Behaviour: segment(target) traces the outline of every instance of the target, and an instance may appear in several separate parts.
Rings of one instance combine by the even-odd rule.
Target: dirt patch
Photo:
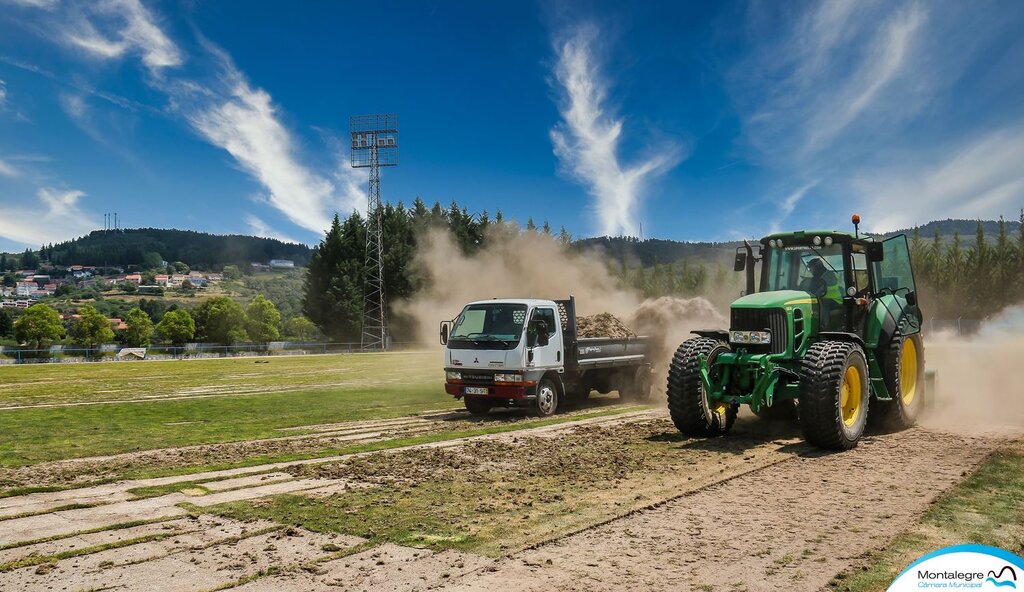
[[[536,419],[521,413],[497,413],[485,418],[471,419],[461,411],[419,417],[335,424],[329,432],[258,440],[210,444],[135,452],[110,456],[63,460],[10,469],[0,469],[0,488],[52,486],[66,486],[122,478],[126,475],[178,467],[223,465],[256,457],[276,457],[314,453],[329,455],[336,451],[357,445],[401,438],[424,436],[444,432],[465,431],[488,427],[521,424],[525,427]],[[567,418],[588,410],[563,415]]]
[[[577,336],[580,338],[596,338],[601,337],[624,338],[636,337],[636,334],[622,321],[610,313],[600,313],[595,315],[577,317]]]
[[[490,571],[448,583],[445,589],[462,590],[636,590],[819,590],[837,573],[857,562],[867,551],[883,547],[922,513],[937,496],[961,480],[998,444],[994,441],[917,430],[866,438],[856,450],[837,454],[809,453],[701,490],[652,509],[580,533],[502,561]]]

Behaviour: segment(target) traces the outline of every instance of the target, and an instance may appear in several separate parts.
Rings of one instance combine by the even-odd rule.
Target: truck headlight
[[[523,374],[508,373],[506,374],[496,374],[494,377],[495,382],[523,382]]]
[[[768,331],[730,331],[730,342],[737,344],[754,344],[763,345],[771,343],[771,333]]]
[[[446,371],[446,376],[447,380],[451,380],[456,381],[462,379],[461,372],[457,371]]]

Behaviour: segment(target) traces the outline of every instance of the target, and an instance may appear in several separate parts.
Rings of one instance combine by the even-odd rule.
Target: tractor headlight
[[[507,373],[505,374],[495,374],[494,379],[495,383],[508,382],[523,382],[523,374]]]
[[[822,243],[822,238],[819,236],[814,236],[812,240],[813,244],[816,246],[820,246]]]
[[[771,333],[768,331],[730,331],[730,342],[737,344],[750,344],[765,345],[771,343]]]
[[[446,371],[446,376],[447,380],[457,381],[462,379],[461,372],[457,371]]]
[[[833,243],[833,238],[830,236],[828,236],[824,238],[824,242],[825,246],[831,246]]]
[[[781,249],[782,248],[784,247],[784,244],[782,239],[777,239],[776,244],[777,247]]]
[[[770,239],[772,240],[769,240],[768,244],[770,248],[776,248],[777,244],[775,239]]]

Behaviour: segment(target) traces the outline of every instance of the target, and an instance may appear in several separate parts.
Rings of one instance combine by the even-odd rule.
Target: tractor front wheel
[[[861,347],[857,343],[834,341],[822,341],[809,346],[803,362],[803,378],[800,383],[799,400],[800,423],[805,439],[811,444],[825,448],[845,450],[855,447],[865,428],[868,414],[869,394],[869,376],[865,356]]]
[[[720,402],[711,402],[701,380],[700,373],[700,354],[706,360],[712,380],[716,379],[719,374],[714,362],[720,354],[730,351],[728,344],[721,341],[703,337],[696,337],[683,342],[676,351],[670,366],[667,388],[668,405],[673,422],[680,431],[687,436],[700,437],[719,436],[728,432],[735,421],[738,410],[738,405]]]
[[[925,387],[925,371],[923,342],[919,333],[907,336],[897,335],[892,339],[886,355],[884,371],[885,384],[893,399],[887,401],[877,400],[872,404],[876,406],[872,413],[873,419],[877,419],[882,428],[899,430],[911,427],[915,424],[927,394]]]

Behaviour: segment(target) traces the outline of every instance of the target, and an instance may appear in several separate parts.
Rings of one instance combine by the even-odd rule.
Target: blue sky
[[[365,207],[365,176],[347,166],[347,124],[349,115],[395,111],[401,120],[401,165],[383,172],[383,197],[394,202],[457,200],[473,211],[500,209],[523,224],[528,216],[566,226],[574,235],[635,234],[685,240],[728,240],[782,228],[845,227],[850,213],[858,210],[870,230],[889,230],[944,217],[1015,217],[1024,203],[1024,10],[1022,2],[880,2],[849,0],[822,2],[308,2],[101,0],[0,0],[0,250],[18,250],[73,237],[103,226],[103,213],[117,211],[124,226],[179,227],[222,233],[251,233],[314,243],[333,213]]]

